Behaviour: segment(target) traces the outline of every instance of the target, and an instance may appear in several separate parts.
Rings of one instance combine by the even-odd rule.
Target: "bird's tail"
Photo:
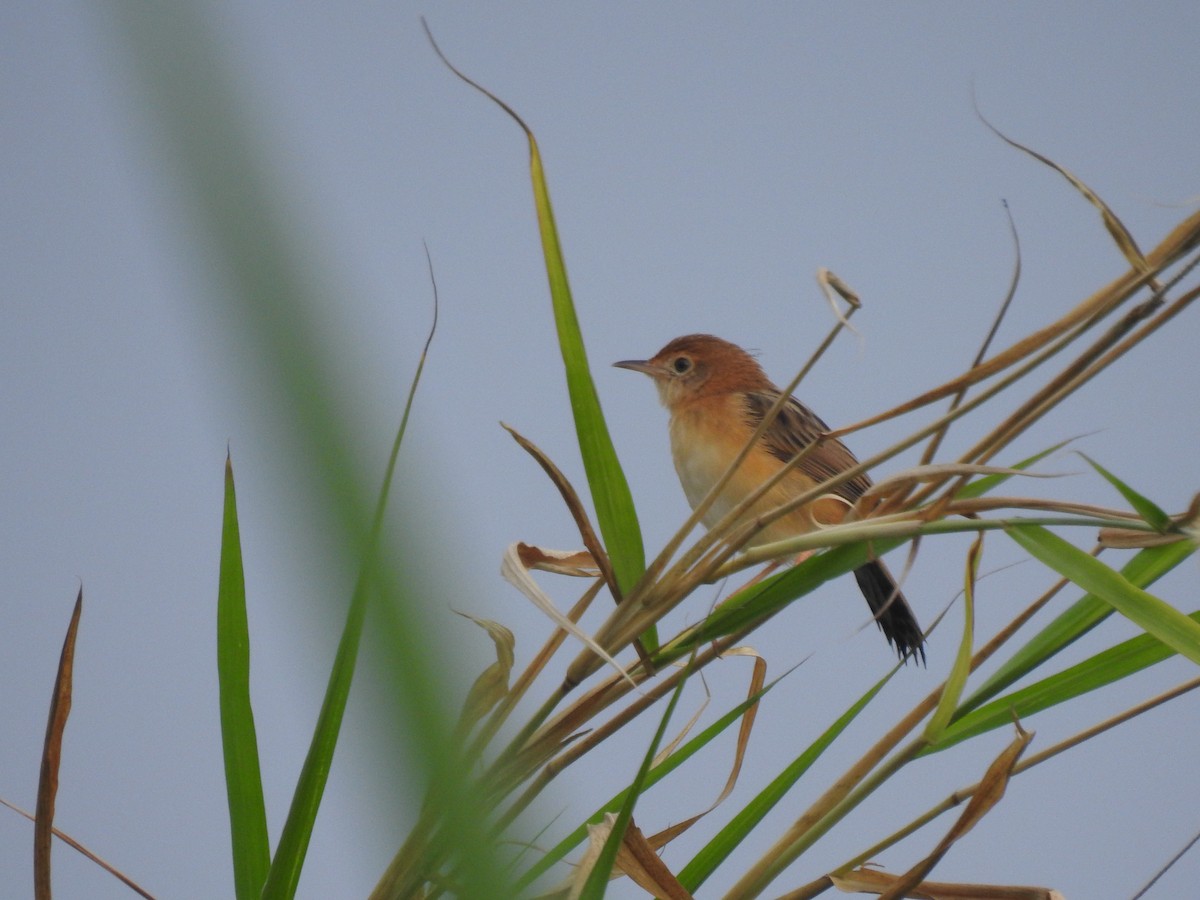
[[[894,647],[903,660],[910,656],[925,665],[924,636],[912,610],[887,569],[882,562],[874,561],[856,569],[854,573],[859,586],[868,603],[877,623],[890,644]]]

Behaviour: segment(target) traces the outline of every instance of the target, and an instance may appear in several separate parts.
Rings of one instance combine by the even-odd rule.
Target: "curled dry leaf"
[[[486,668],[473,683],[465,701],[460,722],[460,726],[470,726],[480,719],[507,695],[509,688],[509,679],[514,663],[515,638],[508,628],[494,621],[480,618],[464,613],[459,613],[485,630],[492,639],[496,652],[496,661]]]
[[[567,551],[543,548],[519,542],[516,546],[519,559],[526,569],[544,571],[576,577],[599,577],[600,571],[591,553],[586,550]]]
[[[528,556],[532,550],[537,549],[537,556],[551,558],[564,552],[532,548],[528,545],[513,543],[506,551],[502,559],[501,575],[531,601],[559,627],[579,640],[632,684],[636,685],[623,667],[588,634],[557,609],[552,600],[535,582],[522,558],[522,546]],[[537,567],[545,568],[549,563]]]
[[[614,876],[623,873],[654,897],[666,900],[691,900],[692,896],[669,870],[634,822],[630,821],[622,838],[613,870]],[[615,813],[607,813],[602,822],[588,825],[588,848],[573,877],[568,895],[569,900],[578,898],[616,821]]]
[[[834,294],[841,296],[851,306],[851,311],[860,309],[862,305],[860,297],[838,276],[827,268],[823,267],[818,269],[816,277],[818,284],[829,303],[835,317],[842,326],[856,336],[860,334],[851,326],[848,320],[848,315],[842,313]]]
[[[949,850],[956,841],[970,831],[1003,797],[1010,775],[1033,736],[1033,732],[1026,732],[1017,721],[1015,738],[989,766],[967,806],[954,824],[930,854],[902,876],[897,877],[894,883],[881,893],[881,900],[899,900],[906,897],[923,895],[915,892],[918,888],[934,899],[939,895],[929,893],[923,879]]]
[[[652,847],[661,848],[687,830],[723,803],[733,791],[739,777],[758,710],[758,703],[754,702],[746,709],[741,718],[734,759],[722,791],[708,807],[698,813],[655,834],[649,839]],[[747,692],[747,699],[763,691],[767,672],[766,660],[752,647],[741,646],[728,649],[721,654],[722,658],[736,656],[747,656],[754,660],[752,677]]]

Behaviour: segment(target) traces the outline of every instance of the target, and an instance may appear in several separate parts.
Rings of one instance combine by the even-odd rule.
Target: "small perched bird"
[[[741,451],[781,393],[766,375],[756,359],[737,345],[711,335],[697,334],[675,338],[649,360],[625,360],[613,365],[643,373],[653,378],[661,400],[670,413],[669,433],[674,464],[690,506],[696,507]],[[840,440],[824,437],[829,427],[794,397],[790,397],[702,518],[706,527],[711,527],[794,457],[817,442],[805,458],[744,514],[747,519],[763,514],[857,464],[856,458]],[[923,635],[912,611],[884,564],[876,559],[855,570],[856,579],[881,630],[903,659],[912,654],[924,662]],[[777,541],[812,531],[821,524],[835,524],[872,483],[864,473],[832,490],[832,495],[815,500],[768,525],[751,540],[750,546]]]

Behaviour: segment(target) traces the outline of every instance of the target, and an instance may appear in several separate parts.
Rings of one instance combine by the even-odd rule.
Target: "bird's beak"
[[[613,363],[614,367],[618,367],[640,372],[654,378],[660,378],[666,376],[666,371],[663,367],[648,360],[624,360]]]

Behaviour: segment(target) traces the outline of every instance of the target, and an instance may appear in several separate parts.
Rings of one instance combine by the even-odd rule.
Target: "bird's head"
[[[648,360],[627,360],[616,362],[615,366],[644,373],[654,380],[662,403],[670,410],[699,398],[728,393],[760,390],[771,385],[756,359],[735,344],[709,334],[693,334],[675,338]]]

